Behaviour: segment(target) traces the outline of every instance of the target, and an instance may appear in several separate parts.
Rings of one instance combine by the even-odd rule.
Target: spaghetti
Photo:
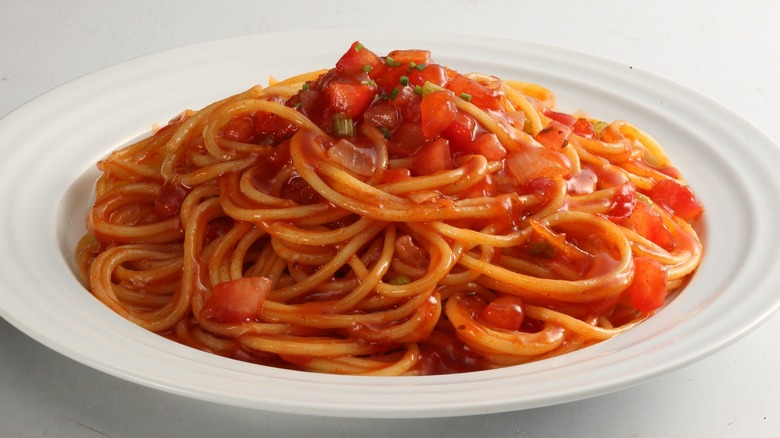
[[[398,50],[381,57],[355,42],[332,68],[258,86],[195,111],[185,112],[147,138],[113,152],[97,164],[102,172],[77,257],[87,289],[112,310],[139,326],[186,345],[223,356],[273,366],[328,373],[376,375],[420,375],[465,372],[526,363],[573,351],[615,336],[647,319],[683,286],[699,264],[703,248],[692,225],[704,210],[660,146],[647,134],[625,121],[607,122],[555,111],[555,95],[539,85],[456,71],[434,62],[427,50]]]

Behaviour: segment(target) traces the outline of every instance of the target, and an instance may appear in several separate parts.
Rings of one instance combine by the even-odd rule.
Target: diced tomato
[[[546,178],[554,181],[559,178],[566,178],[570,176],[571,172],[571,164],[569,160],[565,155],[543,147],[534,147],[521,151],[514,151],[509,153],[506,158],[506,164],[509,174],[521,185],[540,178]]]
[[[497,161],[502,159],[506,156],[507,152],[503,145],[500,142],[495,134],[488,132],[483,132],[476,137],[468,149],[473,153],[483,155],[487,159],[491,161]]]
[[[572,132],[572,127],[564,124],[556,120],[552,120],[547,126],[536,134],[535,138],[539,143],[548,148],[556,151],[560,150],[568,144],[568,140]]]
[[[629,217],[634,210],[636,203],[636,194],[635,185],[628,183],[621,185],[618,191],[615,195],[611,204],[609,210],[606,214],[612,221],[618,221]]]
[[[452,94],[447,91],[436,91],[425,96],[422,100],[420,105],[422,128],[423,135],[427,138],[433,138],[437,136],[454,121],[457,110],[452,98]]]
[[[437,64],[430,64],[422,68],[415,68],[408,72],[409,82],[413,85],[423,86],[426,82],[430,82],[441,87],[445,87],[449,80],[446,69],[442,66]]]
[[[554,111],[546,108],[543,112],[544,115],[551,119],[563,124],[567,126],[572,126],[576,123],[577,119],[573,116],[567,113],[559,112]]]
[[[655,184],[655,186],[649,191],[648,196],[655,202],[670,210],[672,213],[686,221],[692,221],[697,218],[702,214],[704,209],[702,204],[698,200],[690,187],[682,184],[675,180],[671,179],[663,179]]]
[[[417,152],[426,140],[422,132],[422,126],[420,123],[409,122],[400,124],[392,134],[391,141],[388,150],[392,156],[399,157],[404,157],[409,156]]]
[[[584,118],[578,118],[576,122],[572,125],[573,133],[581,137],[592,138],[596,137],[595,131],[591,122]]]
[[[375,88],[369,84],[362,83],[337,79],[329,82],[326,86],[324,93],[328,98],[329,108],[334,112],[340,112],[351,118],[360,116],[369,106],[373,100],[375,95]]]
[[[622,221],[622,225],[626,226],[654,243],[667,250],[673,249],[674,241],[672,234],[666,227],[660,214],[643,202],[638,202],[629,216]]]
[[[254,114],[254,126],[255,134],[258,138],[254,142],[259,142],[264,138],[266,143],[275,144],[292,136],[293,133],[297,131],[298,127],[297,125],[275,114],[262,111],[259,111]]]
[[[374,103],[364,112],[363,117],[365,122],[377,127],[391,129],[391,130],[395,128],[399,125],[401,116],[400,110],[395,106],[385,100],[379,100]]]
[[[524,316],[524,306],[522,300],[516,296],[505,295],[497,298],[486,305],[481,313],[481,317],[488,325],[505,330],[519,330],[523,324]]]
[[[384,171],[381,182],[384,184],[392,183],[404,180],[410,178],[411,176],[409,169],[403,168],[392,168]]]
[[[420,108],[421,102],[421,98],[414,91],[412,87],[404,86],[405,87],[400,87],[398,92],[390,102],[400,109],[403,120],[409,122],[421,122],[421,112]]]
[[[366,48],[359,42],[354,42],[344,55],[336,62],[336,69],[340,72],[351,74],[362,72],[367,72],[363,69],[366,68],[370,70],[383,63],[382,59],[372,51]]]
[[[496,110],[500,108],[502,90],[490,88],[462,74],[457,74],[448,83],[447,88],[454,92],[458,96],[466,95],[470,96],[470,102],[479,107],[485,109],[491,109]]]
[[[478,128],[476,120],[470,116],[461,112],[457,112],[452,123],[440,134],[449,140],[453,151],[460,151],[466,153],[469,149],[472,142],[475,139]]]
[[[447,140],[440,137],[427,141],[414,156],[410,169],[415,175],[429,175],[444,170],[449,170],[453,168],[452,158],[450,152],[449,144]]]
[[[162,186],[160,195],[154,200],[154,212],[159,218],[164,219],[170,218],[174,215],[179,213],[182,203],[189,191],[187,187],[168,181],[166,181]]]
[[[624,293],[632,307],[642,311],[653,311],[663,306],[668,291],[667,286],[667,268],[655,259],[639,256],[634,258],[634,277],[631,283]]]
[[[271,280],[264,277],[247,277],[217,284],[213,289],[210,295],[206,300],[200,314],[201,318],[210,319],[223,323],[238,323],[258,318],[272,286]]]
[[[387,57],[400,64],[406,64],[413,63],[417,65],[426,64],[426,65],[431,63],[431,52],[427,50],[411,49],[404,50],[395,50],[390,52]]]
[[[389,95],[393,94],[393,89],[396,88],[400,90],[403,86],[400,79],[403,76],[407,76],[407,67],[401,66],[390,67],[385,64],[381,64],[373,69],[369,74],[369,77],[376,82],[380,90],[383,95]]]

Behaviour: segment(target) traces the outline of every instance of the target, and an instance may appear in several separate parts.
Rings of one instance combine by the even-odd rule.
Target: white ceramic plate
[[[554,47],[484,37],[413,32],[319,31],[251,36],[195,45],[140,58],[95,73],[52,90],[0,120],[0,204],[6,209],[0,220],[0,315],[39,342],[86,365],[130,381],[190,397],[249,408],[317,415],[364,417],[428,417],[486,413],[530,408],[576,400],[625,388],[695,361],[734,341],[768,317],[780,304],[774,285],[780,284],[777,232],[780,180],[772,163],[780,163],[780,151],[767,136],[724,107],[688,89],[628,65]],[[323,375],[274,369],[225,359],[178,345],[141,329],[112,313],[84,290],[74,274],[72,252],[81,233],[98,158],[187,108],[195,109],[266,80],[333,65],[354,39],[381,54],[397,48],[431,48],[437,61],[463,72],[474,71],[541,83],[557,93],[560,108],[571,111],[583,109],[604,120],[626,119],[647,130],[661,143],[708,209],[702,231],[707,249],[701,267],[683,294],[643,325],[611,340],[561,357],[517,367],[458,375],[390,378]]]

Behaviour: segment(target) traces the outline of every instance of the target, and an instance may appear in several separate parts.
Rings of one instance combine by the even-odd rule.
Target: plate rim
[[[422,410],[398,403],[391,406],[349,404],[331,405],[311,400],[274,404],[272,400],[259,400],[250,396],[229,398],[213,390],[205,392],[179,385],[173,385],[119,368],[114,364],[84,354],[83,345],[76,348],[58,344],[47,331],[17,317],[0,300],[0,316],[39,342],[88,366],[126,380],[185,396],[221,403],[266,410],[299,413],[306,412],[331,416],[404,417],[463,415],[531,408],[571,401],[602,394],[646,381],[653,377],[687,365],[719,350],[740,338],[768,319],[780,306],[780,299],[776,299],[748,323],[744,323],[728,337],[724,337],[665,366],[659,366],[618,379],[612,379],[609,384],[593,385],[573,391],[547,394],[543,397],[520,400],[506,396],[501,400],[487,400],[437,406]],[[21,118],[47,104],[54,98],[72,91],[91,81],[99,82],[107,75],[115,75],[123,69],[146,63],[163,62],[165,57],[195,50],[204,51],[235,43],[266,42],[281,38],[316,38],[328,41],[342,37],[344,30],[313,30],[249,35],[204,42],[165,50],[131,59],[97,71],[65,83],[19,107],[0,119],[0,138]],[[392,30],[356,30],[352,32],[366,40],[377,39],[387,42],[391,36],[400,41],[435,39],[440,42],[446,39],[459,42],[469,42],[478,46],[502,43],[512,44],[513,48],[503,47],[499,50],[513,52],[525,48],[564,56],[601,62],[603,70],[625,68],[628,64],[574,50],[535,42],[482,35],[416,31],[399,39]],[[386,379],[333,376],[306,373],[295,377],[306,384],[321,383],[327,387],[345,385],[355,381],[362,392],[379,384],[385,395],[396,396],[397,383],[415,379],[413,385],[425,385],[443,391],[460,378],[453,376],[396,377]],[[768,135],[722,104],[688,87],[631,65],[630,72],[637,79],[651,79],[694,96],[697,102],[706,102],[744,125],[742,129],[753,135],[754,142],[771,146],[776,154],[777,145]],[[178,348],[170,348],[185,361],[204,362],[212,366],[225,366],[239,374],[246,373],[253,379],[286,381],[288,373],[273,369],[259,375],[240,363],[226,364],[222,358],[204,357],[205,353]],[[489,381],[506,379],[506,368],[499,372],[478,372]],[[147,338],[139,335],[140,342],[146,342],[153,348],[159,345],[159,337]],[[334,60],[343,49],[334,46],[330,51]],[[535,372],[542,366],[534,365],[526,372]],[[573,362],[583,355],[570,353]],[[9,197],[6,191],[0,194],[0,200]],[[0,297],[9,296],[4,287]],[[0,254],[8,257],[8,250],[3,250]],[[568,361],[564,360],[559,365],[565,368]],[[2,283],[6,287],[8,278],[2,278]],[[122,327],[121,321],[109,321]],[[49,223],[50,227],[57,228],[57,223]],[[2,164],[0,169],[5,169],[8,165]]]

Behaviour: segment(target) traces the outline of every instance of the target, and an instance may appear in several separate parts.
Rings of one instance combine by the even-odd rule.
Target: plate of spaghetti
[[[134,382],[189,397],[256,409],[350,417],[434,417],[525,409],[586,398],[628,387],[702,358],[739,338],[772,314],[780,303],[770,286],[780,281],[772,230],[778,219],[780,180],[768,163],[780,162],[780,150],[766,135],[721,105],[682,86],[621,63],[545,45],[483,37],[415,32],[404,35],[373,30],[350,33],[324,31],[250,36],[185,47],[143,57],[89,75],[47,93],[0,120],[0,140],[5,154],[0,195],[9,212],[0,225],[4,238],[0,314],[34,339],[88,366]]]

